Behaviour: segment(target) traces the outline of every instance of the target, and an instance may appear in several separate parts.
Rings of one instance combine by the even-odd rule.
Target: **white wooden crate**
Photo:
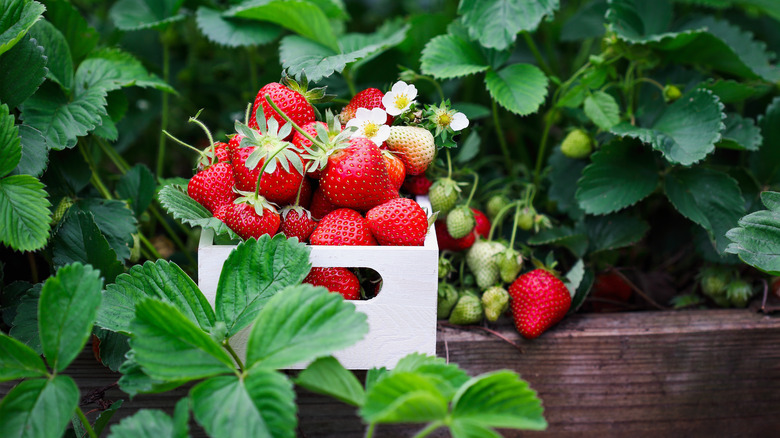
[[[366,314],[370,330],[364,339],[351,347],[334,353],[335,357],[348,369],[368,369],[374,367],[383,367],[393,368],[399,359],[413,352],[435,355],[438,269],[438,249],[434,227],[430,227],[423,246],[416,247],[366,246],[329,246],[311,245],[310,259],[314,267],[362,267],[374,269],[384,279],[380,294],[370,300],[352,301],[358,310]],[[235,245],[215,245],[213,241],[214,235],[211,230],[203,230],[198,249],[198,285],[208,300],[214,307],[218,281],[224,262]],[[231,344],[241,358],[245,358],[248,328],[231,337]],[[428,197],[420,196],[416,200],[428,213],[432,211]],[[303,368],[306,364],[301,364],[292,368]]]

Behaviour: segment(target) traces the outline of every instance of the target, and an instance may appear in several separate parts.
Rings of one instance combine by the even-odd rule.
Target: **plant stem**
[[[514,174],[514,167],[512,164],[512,160],[504,134],[498,113],[498,107],[496,101],[491,98],[492,111],[494,126],[500,147],[504,156],[507,172],[510,174]]]
[[[256,65],[252,56],[252,49],[248,47],[246,49],[246,57],[248,61],[249,75],[250,79],[249,83],[253,90],[258,89],[257,78],[257,70]]]
[[[275,157],[278,154],[287,148],[289,144],[283,144],[273,152],[270,156],[266,158],[260,170],[256,187],[255,193],[255,197],[259,197],[259,191],[262,177],[266,169],[269,164]]]
[[[477,172],[473,172],[474,180],[470,194],[466,202],[466,207],[468,207],[476,191],[476,189],[478,185],[479,179],[479,175]]]
[[[431,77],[424,75],[418,75],[419,78],[427,81],[433,84],[437,91],[442,102],[443,101],[445,100],[445,96],[442,88],[438,81],[437,81]]]
[[[523,31],[523,36],[527,45],[531,51],[539,66],[548,76],[554,76],[554,74],[547,63],[542,56],[540,52],[533,39],[528,31]]]
[[[167,128],[168,122],[168,115],[169,97],[167,92],[162,91],[161,130],[159,138],[156,171],[155,175],[160,179],[162,176],[165,154],[166,140],[166,136],[164,132]],[[163,81],[168,84],[170,80],[170,44],[165,36],[161,36],[161,41],[163,52]]]
[[[516,207],[515,214],[513,222],[513,227],[511,235],[510,242],[508,247],[512,250],[514,243],[518,226],[518,222],[520,214],[520,204],[518,203]]]
[[[101,194],[105,198],[109,200],[113,199],[111,193],[104,184],[99,176],[97,169],[93,160],[83,143],[84,142],[78,141],[78,147],[80,152],[87,163],[91,173],[90,181]]]
[[[235,351],[229,343],[227,339],[222,342],[223,347],[229,352],[229,354],[232,356],[240,370],[244,371],[244,365],[243,363]]]
[[[126,173],[130,168],[129,164],[119,155],[113,147],[109,147],[105,142],[105,140],[99,137],[94,137],[99,147],[104,154],[109,157],[113,164],[119,169],[122,174]]]
[[[376,427],[376,423],[372,423],[374,422],[370,423],[367,429],[365,434],[365,438],[372,438],[373,436],[374,431]]]
[[[500,223],[507,211],[516,206],[519,206],[520,201],[515,201],[508,204],[501,209],[496,215],[491,226],[488,236],[488,241],[492,241],[493,235],[495,230]]]
[[[356,89],[352,75],[352,71],[351,66],[346,66],[342,72],[342,76],[343,76],[346,82],[350,92],[351,96],[354,96],[356,93]]]
[[[544,161],[549,134],[552,124],[552,119],[551,112],[554,110],[549,110],[544,118],[546,119],[538,154],[534,171],[534,175],[533,182],[534,186],[538,186],[540,181],[542,166]]]
[[[422,438],[427,436],[432,432],[445,424],[441,421],[434,421],[428,425],[414,436],[413,438]]]
[[[159,252],[158,252],[154,246],[143,234],[139,232],[139,239],[149,252],[155,259],[161,259],[163,258]]]
[[[448,173],[447,178],[451,178],[452,174],[452,163],[450,150],[451,149],[447,148],[445,149],[446,153],[447,163],[448,169]]]
[[[98,438],[89,421],[84,413],[80,407],[76,407],[76,413],[80,420],[87,433],[90,438]]]

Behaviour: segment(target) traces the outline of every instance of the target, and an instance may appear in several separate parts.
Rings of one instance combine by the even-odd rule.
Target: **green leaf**
[[[117,424],[111,427],[109,438],[174,438],[174,421],[170,416],[161,410],[153,409],[141,409],[133,415],[125,418]]]
[[[0,333],[0,382],[23,378],[45,376],[47,372],[45,365],[39,354],[21,342],[3,333]]]
[[[147,209],[153,200],[156,189],[156,184],[154,176],[147,166],[141,164],[137,164],[121,177],[116,188],[117,193],[120,198],[130,201],[136,217],[140,217],[143,212]]]
[[[410,353],[399,360],[392,372],[392,373],[405,372],[413,372],[417,374],[427,376],[430,382],[434,383],[438,391],[448,399],[452,397],[460,387],[470,379],[469,375],[455,364],[448,364],[445,359],[433,356],[417,353]]]
[[[607,131],[613,126],[620,122],[620,109],[617,103],[613,97],[605,92],[601,91],[597,91],[585,98],[583,108],[586,116],[601,129]]]
[[[143,299],[136,304],[136,317],[130,325],[130,331],[133,335],[130,341],[131,348],[135,351],[135,360],[150,377],[170,382],[199,379],[233,371],[236,367],[229,355],[205,332],[171,304],[153,299]]]
[[[40,131],[46,138],[50,148],[57,150],[74,147],[79,137],[87,134],[102,123],[102,118],[106,113],[106,91],[101,88],[91,88],[85,91],[77,91],[71,99],[54,88],[45,86],[38,89],[36,93],[24,102],[22,117],[25,123]],[[76,80],[77,85],[80,79],[77,71]]]
[[[135,360],[135,353],[132,349],[127,352],[127,359],[121,366],[119,370],[122,376],[118,381],[119,387],[122,391],[128,394],[132,397],[142,393],[158,393],[170,391],[182,385],[187,382],[184,380],[169,382],[162,380],[153,378],[144,373],[143,369]]]
[[[768,106],[764,115],[759,118],[759,125],[761,129],[763,140],[762,145],[758,152],[750,155],[750,167],[752,171],[761,184],[766,185],[772,185],[780,183],[780,97],[775,97]]]
[[[50,203],[43,185],[37,178],[27,175],[12,175],[0,180],[0,223],[5,225],[0,231],[0,242],[18,251],[32,251],[42,248],[46,243],[49,236],[51,215],[49,208]]]
[[[272,42],[281,35],[282,31],[278,26],[272,24],[260,25],[253,21],[224,15],[222,11],[203,6],[199,6],[196,15],[196,22],[199,29],[209,40],[217,44],[228,47],[248,47],[267,44]]]
[[[577,182],[576,198],[583,210],[590,214],[608,214],[633,205],[650,195],[658,185],[659,176],[653,152],[631,140],[615,141],[605,144],[591,156],[593,162],[584,168],[581,179]]]
[[[67,40],[72,58],[74,64],[78,64],[83,59],[96,47],[100,39],[98,32],[87,23],[86,19],[74,5],[67,1],[48,1],[46,5],[46,19],[56,26]]]
[[[123,201],[101,199],[99,198],[89,198],[78,201],[75,205],[76,209],[70,211],[69,215],[78,210],[92,214],[98,227],[108,242],[111,247],[120,259],[128,259],[130,256],[130,248],[133,244],[133,234],[138,232],[136,219],[133,213]]]
[[[605,31],[605,23],[604,19],[607,9],[607,0],[596,0],[588,3],[579,8],[574,14],[563,23],[560,37],[562,41],[567,42],[584,40],[590,38],[597,38],[602,36]]]
[[[55,266],[62,266],[77,262],[90,265],[99,270],[107,283],[112,283],[116,277],[124,271],[124,267],[117,258],[116,254],[109,245],[105,237],[101,234],[92,214],[82,211],[75,211],[66,218],[53,238],[51,243],[52,253],[52,261]]]
[[[274,0],[266,2],[250,2],[233,7],[223,15],[241,17],[255,20],[272,22],[311,40],[315,41],[335,51],[339,49],[336,43],[337,39],[325,14],[321,9],[311,2],[300,0]]]
[[[759,97],[769,92],[772,88],[765,83],[760,81],[750,82],[739,82],[734,80],[714,79],[709,80],[700,84],[699,87],[711,90],[725,104],[742,102],[746,100]]]
[[[528,239],[527,243],[532,246],[547,245],[557,245],[562,246],[570,250],[578,258],[583,256],[588,248],[588,238],[584,231],[577,229],[572,229],[566,226],[562,226],[541,231]]]
[[[584,303],[595,281],[595,272],[591,269],[586,269],[583,275],[583,277],[572,298],[572,302],[568,314],[576,313],[577,311]]]
[[[552,16],[559,6],[559,0],[461,0],[458,11],[464,24],[468,27],[471,38],[480,42],[484,47],[504,50],[514,43],[516,34],[522,31],[534,31],[545,16]]]
[[[719,147],[741,150],[757,151],[761,145],[762,141],[761,130],[755,123],[753,119],[742,116],[736,113],[728,113],[725,123],[725,129],[722,134],[722,140],[716,145]]]
[[[102,329],[96,326],[93,329],[93,334],[98,337],[99,345],[99,354],[101,363],[113,371],[117,372],[126,360],[126,355],[129,350],[129,337],[124,334]]]
[[[108,409],[102,411],[96,420],[92,427],[96,435],[100,436],[105,428],[109,423],[111,419],[117,411],[123,404],[123,400],[121,399],[112,403]]]
[[[47,78],[61,85],[64,90],[71,90],[73,86],[74,74],[74,67],[69,48],[68,43],[63,34],[51,23],[45,20],[41,20],[32,27],[30,31],[30,36],[36,40],[38,44],[44,48],[44,54],[46,58],[45,64],[48,70]]]
[[[352,345],[364,337],[369,332],[365,314],[356,311],[354,304],[345,302],[340,295],[330,293],[324,288],[304,284],[289,287],[272,297],[258,315],[251,330],[247,345],[247,367],[282,368],[322,356]]]
[[[644,142],[650,144],[655,149],[661,151],[665,158],[671,163],[688,166],[702,160],[714,150],[716,142],[720,140],[722,130],[726,127],[721,120],[726,117],[723,113],[723,104],[708,90],[697,89],[685,95],[666,108],[654,123],[649,127],[644,128],[633,126],[625,121],[612,127],[611,132],[619,136],[626,136],[639,139]]]
[[[548,163],[550,170],[547,176],[550,185],[549,186],[548,196],[551,201],[555,202],[558,210],[565,213],[574,220],[581,218],[584,214],[575,197],[575,193],[577,189],[577,182],[580,178],[584,169],[587,165],[587,161],[578,159],[572,159],[564,155],[561,151],[560,146],[557,146],[548,159]]]
[[[242,381],[235,376],[226,376],[214,377],[193,387],[190,393],[194,417],[210,436],[217,438],[229,438],[239,436],[294,438],[297,424],[295,397],[292,385],[285,375],[272,370],[251,370]]]
[[[288,36],[282,39],[279,51],[282,65],[290,75],[298,77],[305,72],[306,77],[311,81],[316,81],[329,76],[334,72],[342,72],[347,65],[367,60],[402,42],[409,27],[390,22],[372,34],[346,34],[338,38],[339,50],[335,50],[324,44],[302,37],[294,35]]]
[[[464,422],[454,422],[448,425],[453,438],[502,438],[502,436],[492,429],[476,424]]]
[[[14,116],[10,114],[9,107],[4,104],[0,104],[0,177],[5,176],[15,169],[21,160],[22,152],[18,129],[14,124],[15,120]]]
[[[535,392],[529,388],[528,383],[524,381],[514,372],[503,370],[484,374],[474,378],[463,386],[455,396],[453,400],[452,416],[453,422],[470,424],[487,427],[539,430],[546,430],[547,424],[544,418],[541,403]]]
[[[298,375],[295,381],[296,385],[300,386],[312,392],[329,396],[337,399],[345,403],[355,406],[361,406],[365,399],[365,393],[359,381],[355,375],[343,367],[338,360],[331,356],[328,356],[317,359]]]
[[[153,28],[161,28],[170,23],[184,19],[187,16],[178,12],[184,0],[119,0],[110,9],[109,14],[116,27],[125,31],[129,31]]]
[[[682,215],[706,229],[718,253],[722,254],[729,242],[725,235],[727,231],[736,226],[739,219],[745,212],[744,201],[738,183],[727,174],[705,168],[680,168],[672,171],[667,174],[664,181],[664,187],[666,195],[673,205]]]
[[[485,83],[490,94],[496,102],[511,112],[522,116],[534,113],[545,100],[547,93],[548,79],[538,67],[528,64],[519,63],[508,66],[497,72],[490,70],[486,73]]]
[[[592,253],[620,248],[632,245],[641,240],[648,230],[649,226],[646,222],[625,212],[621,212],[616,214],[586,218],[585,225],[591,246],[589,252]]]
[[[738,255],[743,262],[770,275],[780,276],[780,192],[762,192],[761,198],[767,210],[758,211],[745,216],[739,220],[738,226],[728,231],[725,236],[732,242],[726,247],[725,252]]]
[[[736,7],[740,6],[753,13],[760,11],[765,13],[777,20],[780,20],[780,4],[779,4],[773,0],[673,0],[677,3],[685,3],[714,8],[721,9]]]
[[[191,198],[186,192],[186,187],[174,184],[170,184],[163,187],[158,194],[158,200],[168,213],[185,224],[195,227],[199,226],[205,229],[210,229],[214,231],[216,235],[221,235],[226,234],[232,239],[239,239],[239,237],[222,221],[213,217],[211,213],[204,207]]]
[[[40,177],[47,168],[49,160],[49,147],[42,133],[34,128],[26,125],[18,125],[22,151],[21,160],[15,170],[16,173],[30,175],[36,177]]]
[[[43,283],[38,283],[27,291],[24,295],[19,298],[19,301],[9,334],[32,349],[41,356],[43,352],[40,342],[38,326],[38,303]],[[4,289],[5,294],[9,289]]]
[[[82,92],[88,89],[95,88],[102,89],[107,92],[130,86],[136,86],[145,88],[149,87],[171,93],[175,93],[174,89],[157,76],[148,72],[141,62],[132,55],[119,49],[106,48],[91,53],[80,65],[76,73],[77,91]]]
[[[8,52],[0,57],[0,102],[7,104],[11,109],[19,106],[39,88],[46,78],[47,72],[47,57],[44,52],[44,47],[37,41],[26,36]]]
[[[659,0],[652,2],[648,2],[641,0],[610,0],[606,16],[606,20],[610,28],[619,38],[632,43],[644,43],[661,41],[668,38],[676,38],[681,36],[677,33],[669,30],[672,19],[672,8],[669,0]],[[688,35],[689,40],[696,37],[693,35]]]
[[[472,130],[471,132],[459,148],[459,152],[454,158],[457,163],[467,163],[474,159],[479,154],[481,142],[481,136],[477,130]],[[474,120],[470,116],[468,120]]]
[[[194,281],[177,264],[164,260],[148,261],[141,265],[134,265],[128,272],[117,277],[115,283],[108,284],[103,294],[103,303],[97,314],[96,324],[111,331],[131,333],[130,326],[135,314],[135,305],[147,297],[163,301],[174,306],[180,312],[206,332],[211,331],[216,319],[212,308]]]
[[[365,404],[360,408],[360,416],[370,423],[417,423],[443,420],[448,415],[448,399],[440,393],[434,384],[430,381],[429,376],[412,372],[394,372],[386,375],[378,381],[367,391]]]
[[[87,265],[76,263],[60,268],[54,276],[48,278],[42,289],[38,309],[39,332],[44,354],[49,365],[57,372],[64,370],[81,352],[92,332],[92,325],[101,301],[101,290],[103,286],[103,280],[100,276],[100,272]]]
[[[58,438],[62,436],[78,404],[80,391],[71,377],[62,375],[58,375],[50,379],[37,379],[23,381],[11,390],[0,403],[0,422],[3,426],[3,438]]]
[[[46,8],[40,3],[36,1],[22,0],[0,0],[0,8],[4,12],[0,17],[0,54],[4,53],[14,46],[28,31],[36,22],[42,18],[42,14]]]
[[[423,73],[441,79],[455,78],[485,71],[489,68],[489,64],[478,45],[457,36],[448,34],[434,37],[426,44],[421,56],[421,69]]]
[[[228,256],[223,266],[217,287],[215,306],[217,318],[226,323],[229,335],[233,335],[250,324],[271,298],[285,287],[300,284],[310,270],[309,255],[310,251],[306,245],[286,238],[283,234],[277,234],[272,238],[266,234],[258,240],[251,239],[241,243]]]

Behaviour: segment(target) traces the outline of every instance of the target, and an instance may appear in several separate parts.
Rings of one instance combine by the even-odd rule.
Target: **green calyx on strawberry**
[[[443,255],[438,258],[438,278],[443,279],[447,277],[450,273],[454,272],[455,269],[450,259],[443,256]]]
[[[280,213],[281,221],[279,232],[283,233],[287,238],[295,237],[301,242],[307,242],[310,236],[315,229],[317,225],[309,211],[298,205],[289,205],[282,208]]]
[[[508,292],[501,286],[494,286],[486,289],[481,298],[483,308],[486,319],[491,322],[497,321],[500,316],[508,309],[510,296]]]
[[[458,292],[455,287],[447,283],[440,283],[438,287],[437,304],[437,319],[447,319],[450,315],[459,298]]]
[[[495,255],[494,259],[499,271],[499,276],[504,283],[511,283],[516,279],[522,268],[523,262],[522,256],[519,252],[512,248],[508,248]]]
[[[574,129],[567,134],[561,145],[561,151],[566,156],[573,159],[581,159],[589,156],[593,149],[593,142],[589,134],[585,131],[581,129]]]
[[[481,299],[475,294],[467,292],[465,293],[461,293],[459,298],[449,316],[449,321],[451,324],[464,325],[476,324],[482,321],[483,315],[483,309]]]
[[[742,279],[737,279],[729,284],[726,290],[726,296],[731,304],[736,307],[741,308],[746,307],[749,300],[754,295],[754,291],[750,284]]]
[[[504,245],[495,241],[485,241],[479,240],[473,244],[466,254],[466,263],[471,272],[474,274],[477,285],[482,291],[497,284],[500,278],[499,273],[499,268],[494,257],[507,249]]]
[[[237,191],[236,192],[240,195],[226,211],[222,213],[224,217],[223,221],[237,234],[244,239],[254,238],[258,238],[264,234],[273,235],[278,231],[280,224],[280,217],[277,211],[276,206],[269,202],[263,197],[253,192]]]
[[[729,307],[730,302],[726,294],[728,286],[732,281],[733,275],[732,270],[718,266],[709,266],[704,268],[700,271],[698,276],[702,293],[712,299],[718,305],[722,307]]]
[[[527,339],[534,339],[564,318],[571,305],[571,295],[565,284],[550,271],[543,269],[536,269],[518,277],[511,285],[508,290],[511,298],[511,306],[513,319],[518,332]]]
[[[466,205],[460,205],[451,210],[447,216],[446,221],[447,229],[450,235],[455,239],[459,239],[466,236],[474,230],[476,222],[473,211]]]
[[[458,201],[461,190],[457,182],[448,177],[437,179],[431,186],[428,193],[433,211],[438,212],[441,217],[445,216],[454,208]]]

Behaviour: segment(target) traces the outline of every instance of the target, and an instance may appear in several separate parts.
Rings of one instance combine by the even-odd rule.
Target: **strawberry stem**
[[[194,117],[190,117],[188,121],[194,123],[195,123],[202,128],[202,129],[205,133],[208,139],[209,143],[210,146],[214,144],[214,141],[212,135],[206,126],[199,120],[197,118],[202,110],[200,110]]]
[[[452,174],[452,163],[451,156],[449,148],[446,148],[445,150],[446,154],[448,170],[448,178],[451,178]]]
[[[284,112],[274,103],[269,94],[265,94],[264,98],[271,106],[286,122],[291,124],[295,130],[301,134],[315,146],[323,151],[327,150],[326,146],[312,136],[304,130],[296,123]]]
[[[518,202],[515,209],[515,213],[513,223],[513,227],[510,240],[509,247],[510,249],[514,248],[514,243],[518,226],[518,224],[520,213],[520,205]]]
[[[474,177],[474,181],[471,190],[470,194],[466,202],[466,207],[468,207],[476,191],[476,189],[478,185],[479,180],[479,176],[477,172],[472,172]]]
[[[193,146],[188,144],[177,138],[165,130],[161,131],[170,138],[179,144],[187,148],[191,149],[195,151],[202,157],[206,157],[206,154],[201,150]]]
[[[520,206],[520,201],[513,201],[502,208],[496,215],[491,226],[488,236],[488,241],[492,241],[493,235],[496,228],[503,218],[503,217],[511,208]]]

